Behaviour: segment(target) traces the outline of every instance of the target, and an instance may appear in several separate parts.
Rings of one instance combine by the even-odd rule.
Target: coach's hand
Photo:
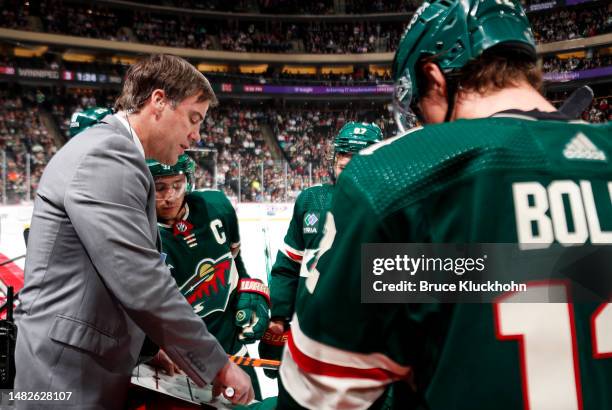
[[[179,367],[174,363],[162,349],[160,349],[154,358],[150,360],[150,361],[146,363],[152,366],[163,370],[170,376],[174,376],[175,372],[181,374],[183,373]]]
[[[252,386],[250,377],[234,363],[228,360],[227,364],[220,370],[213,382],[213,387],[212,391],[213,397],[215,397],[222,393],[226,399],[230,401],[233,404],[240,404],[245,405],[254,400],[254,391]],[[233,395],[228,396],[227,391],[233,390]]]

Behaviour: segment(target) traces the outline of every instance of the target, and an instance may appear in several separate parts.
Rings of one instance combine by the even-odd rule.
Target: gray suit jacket
[[[19,403],[19,408],[44,408],[120,409],[125,399],[131,372],[136,362],[146,334],[159,346],[198,384],[210,383],[227,361],[227,355],[179,291],[157,249],[158,231],[156,222],[154,182],[145,162],[125,127],[113,116],[107,116],[103,123],[84,131],[59,150],[46,167],[36,196],[29,238],[25,270],[25,285],[20,294],[21,304],[17,312],[18,333],[16,351],[17,374],[14,388],[19,391],[56,391],[73,392],[70,402]]]

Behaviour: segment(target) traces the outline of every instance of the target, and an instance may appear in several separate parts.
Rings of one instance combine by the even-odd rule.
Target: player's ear
[[[422,74],[425,78],[424,82],[427,86],[425,93],[432,97],[441,97],[445,99],[447,94],[446,81],[444,75],[439,67],[436,63],[430,62],[426,62],[421,66]]]

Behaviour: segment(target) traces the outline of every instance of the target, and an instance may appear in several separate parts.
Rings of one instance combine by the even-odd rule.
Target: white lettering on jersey
[[[331,249],[333,243],[336,235],[336,228],[333,214],[328,211],[326,215],[326,220],[324,228],[324,234],[320,242],[318,252],[315,252],[313,256],[315,258],[313,262],[303,259],[302,264],[308,263],[306,264],[312,263],[311,267],[309,270],[305,284],[308,291],[313,294],[320,275],[320,273],[317,269],[317,264],[321,256]]]
[[[591,184],[589,181],[581,181],[580,184],[590,235],[591,243],[597,244],[612,243],[612,231],[602,231],[601,228],[598,215],[595,206]],[[608,182],[608,190],[612,204],[612,182]]]
[[[593,244],[612,243],[612,231],[602,231],[599,220],[590,181],[580,181],[580,185],[570,180],[554,181],[546,187],[537,182],[524,182],[512,184],[517,233],[521,249],[547,248],[555,240],[565,246],[579,245],[585,243],[588,239]],[[608,182],[608,189],[612,203],[612,182]],[[573,221],[573,230],[568,225],[568,220]],[[567,201],[567,208],[564,203],[564,197]]]
[[[589,235],[586,223],[585,211],[582,202],[580,189],[577,184],[572,181],[554,181],[548,186],[548,191],[550,206],[550,211],[552,219],[555,237],[560,244],[584,244]],[[566,212],[571,216],[574,226],[574,230],[570,233],[567,221]],[[565,208],[563,200],[564,195],[568,199],[569,209]]]
[[[552,225],[550,219],[545,215],[548,208],[548,203],[545,188],[536,182],[525,182],[512,184],[513,191],[514,205],[518,239],[522,249],[546,248],[553,240]],[[532,225],[535,221],[535,229],[532,229]],[[528,202],[531,197],[533,205]],[[529,245],[524,247],[523,244]]]
[[[211,221],[210,226],[212,232],[216,240],[219,244],[223,244],[226,242],[226,238],[225,234],[223,230],[223,226],[222,222],[218,219],[213,219],[215,220]]]

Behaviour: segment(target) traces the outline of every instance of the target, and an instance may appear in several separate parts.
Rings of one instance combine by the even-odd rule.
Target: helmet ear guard
[[[417,125],[418,121],[418,116],[413,107],[413,94],[412,96],[413,87],[409,71],[405,70],[402,76],[397,81],[394,86],[392,107],[393,105],[393,114],[398,130],[403,133]]]

